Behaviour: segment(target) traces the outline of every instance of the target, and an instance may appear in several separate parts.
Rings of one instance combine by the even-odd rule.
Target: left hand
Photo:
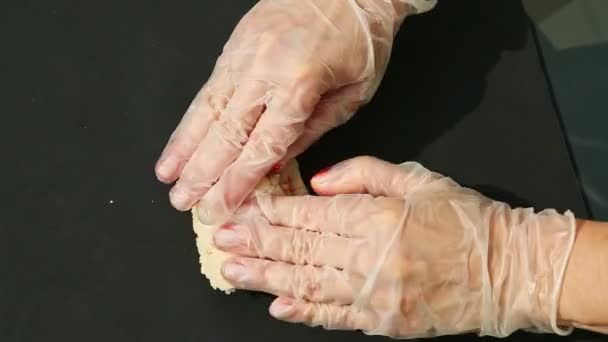
[[[197,205],[200,222],[217,225],[229,218],[265,175],[273,168],[278,168],[302,152],[325,133],[349,120],[358,108],[369,101],[378,88],[388,62],[395,34],[405,16],[414,13],[414,8],[408,5],[411,1],[387,1],[367,0],[345,1],[309,0],[261,0],[241,19],[219,57],[211,77],[196,97],[171,137],[156,166],[157,178],[166,183],[176,182],[170,193],[171,203],[178,210],[188,210]],[[415,1],[419,8],[428,8],[435,1]]]
[[[282,320],[323,326],[329,329],[363,330],[367,333],[405,338],[438,336],[469,332],[502,337],[520,329],[548,332],[567,333],[557,326],[557,308],[562,281],[575,233],[575,221],[571,214],[562,215],[552,210],[536,213],[530,209],[515,209],[458,185],[451,179],[430,171],[415,162],[398,166],[370,158],[357,158],[333,167],[327,174],[314,177],[312,183],[316,191],[328,196],[282,197],[261,195],[240,209],[233,222],[218,230],[214,236],[216,246],[238,256],[224,264],[223,276],[237,288],[266,292],[280,296],[270,307],[271,315]]]

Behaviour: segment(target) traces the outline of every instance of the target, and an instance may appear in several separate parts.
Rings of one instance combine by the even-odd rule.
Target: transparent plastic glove
[[[157,178],[168,183],[178,180],[170,194],[172,205],[179,210],[188,210],[202,198],[198,208],[201,221],[208,224],[221,222],[230,215],[251,192],[264,175],[282,160],[288,160],[301,152],[328,130],[346,122],[359,107],[370,99],[378,87],[388,61],[395,33],[405,16],[416,12],[410,1],[422,10],[429,10],[434,1],[393,0],[389,1],[367,0],[261,0],[241,20],[225,46],[210,78],[196,97],[169,141],[156,166]]]
[[[398,166],[370,158],[357,158],[341,164],[312,180],[315,191],[333,196],[319,197],[310,196],[298,197],[259,196],[256,203],[248,204],[234,222],[217,231],[214,237],[217,246],[238,256],[223,265],[223,276],[238,288],[266,292],[279,296],[270,307],[271,314],[278,319],[333,329],[362,330],[366,333],[401,338],[427,337],[471,332],[501,337],[520,329],[568,334],[556,325],[557,309],[562,279],[575,236],[575,221],[571,213],[560,215],[552,209],[535,214],[532,209],[515,209],[485,197],[415,163],[408,163]]]

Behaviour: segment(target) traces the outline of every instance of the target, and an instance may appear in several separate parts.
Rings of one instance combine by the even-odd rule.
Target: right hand
[[[418,164],[410,162],[399,166],[371,158],[356,158],[333,167],[327,172],[312,179],[313,188],[326,196],[275,196],[257,193],[255,201],[241,207],[231,223],[214,232],[214,242],[219,248],[235,256],[224,264],[223,276],[237,288],[265,292],[279,296],[269,310],[278,319],[333,329],[362,330],[367,333],[402,338],[428,337],[476,331],[481,335],[504,337],[519,329],[565,334],[569,331],[557,326],[557,312],[565,270],[575,237],[575,221],[571,212],[563,215],[552,209],[536,213],[532,209],[512,208],[459,185],[451,179],[430,171]]]
[[[196,97],[169,141],[156,166],[157,178],[166,183],[177,181],[170,194],[172,205],[179,210],[188,210],[200,199],[198,210],[202,223],[217,223],[230,216],[260,181],[274,166],[299,154],[327,131],[347,121],[359,107],[370,99],[378,87],[388,61],[395,33],[401,21],[408,12],[415,10],[403,1],[359,0],[355,1],[301,0],[262,0],[240,21],[226,45],[210,78]]]

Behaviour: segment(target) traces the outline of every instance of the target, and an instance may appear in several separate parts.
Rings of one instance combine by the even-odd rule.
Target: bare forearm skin
[[[563,282],[558,313],[560,321],[565,325],[591,330],[608,333],[608,222],[601,222],[582,220],[577,220],[577,235]]]

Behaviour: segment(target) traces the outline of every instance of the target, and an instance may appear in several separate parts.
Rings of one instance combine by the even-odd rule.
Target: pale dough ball
[[[228,294],[235,290],[233,286],[221,276],[221,268],[223,263],[230,255],[213,247],[212,237],[218,226],[214,226],[204,225],[199,221],[195,206],[192,210],[193,226],[196,237],[196,244],[199,254],[199,260],[201,267],[201,272],[209,281],[212,288],[223,291]],[[280,173],[267,176],[257,186],[255,192],[269,193],[279,195],[304,195],[308,193],[306,188],[301,178],[297,162],[295,160],[290,162],[282,169]]]

